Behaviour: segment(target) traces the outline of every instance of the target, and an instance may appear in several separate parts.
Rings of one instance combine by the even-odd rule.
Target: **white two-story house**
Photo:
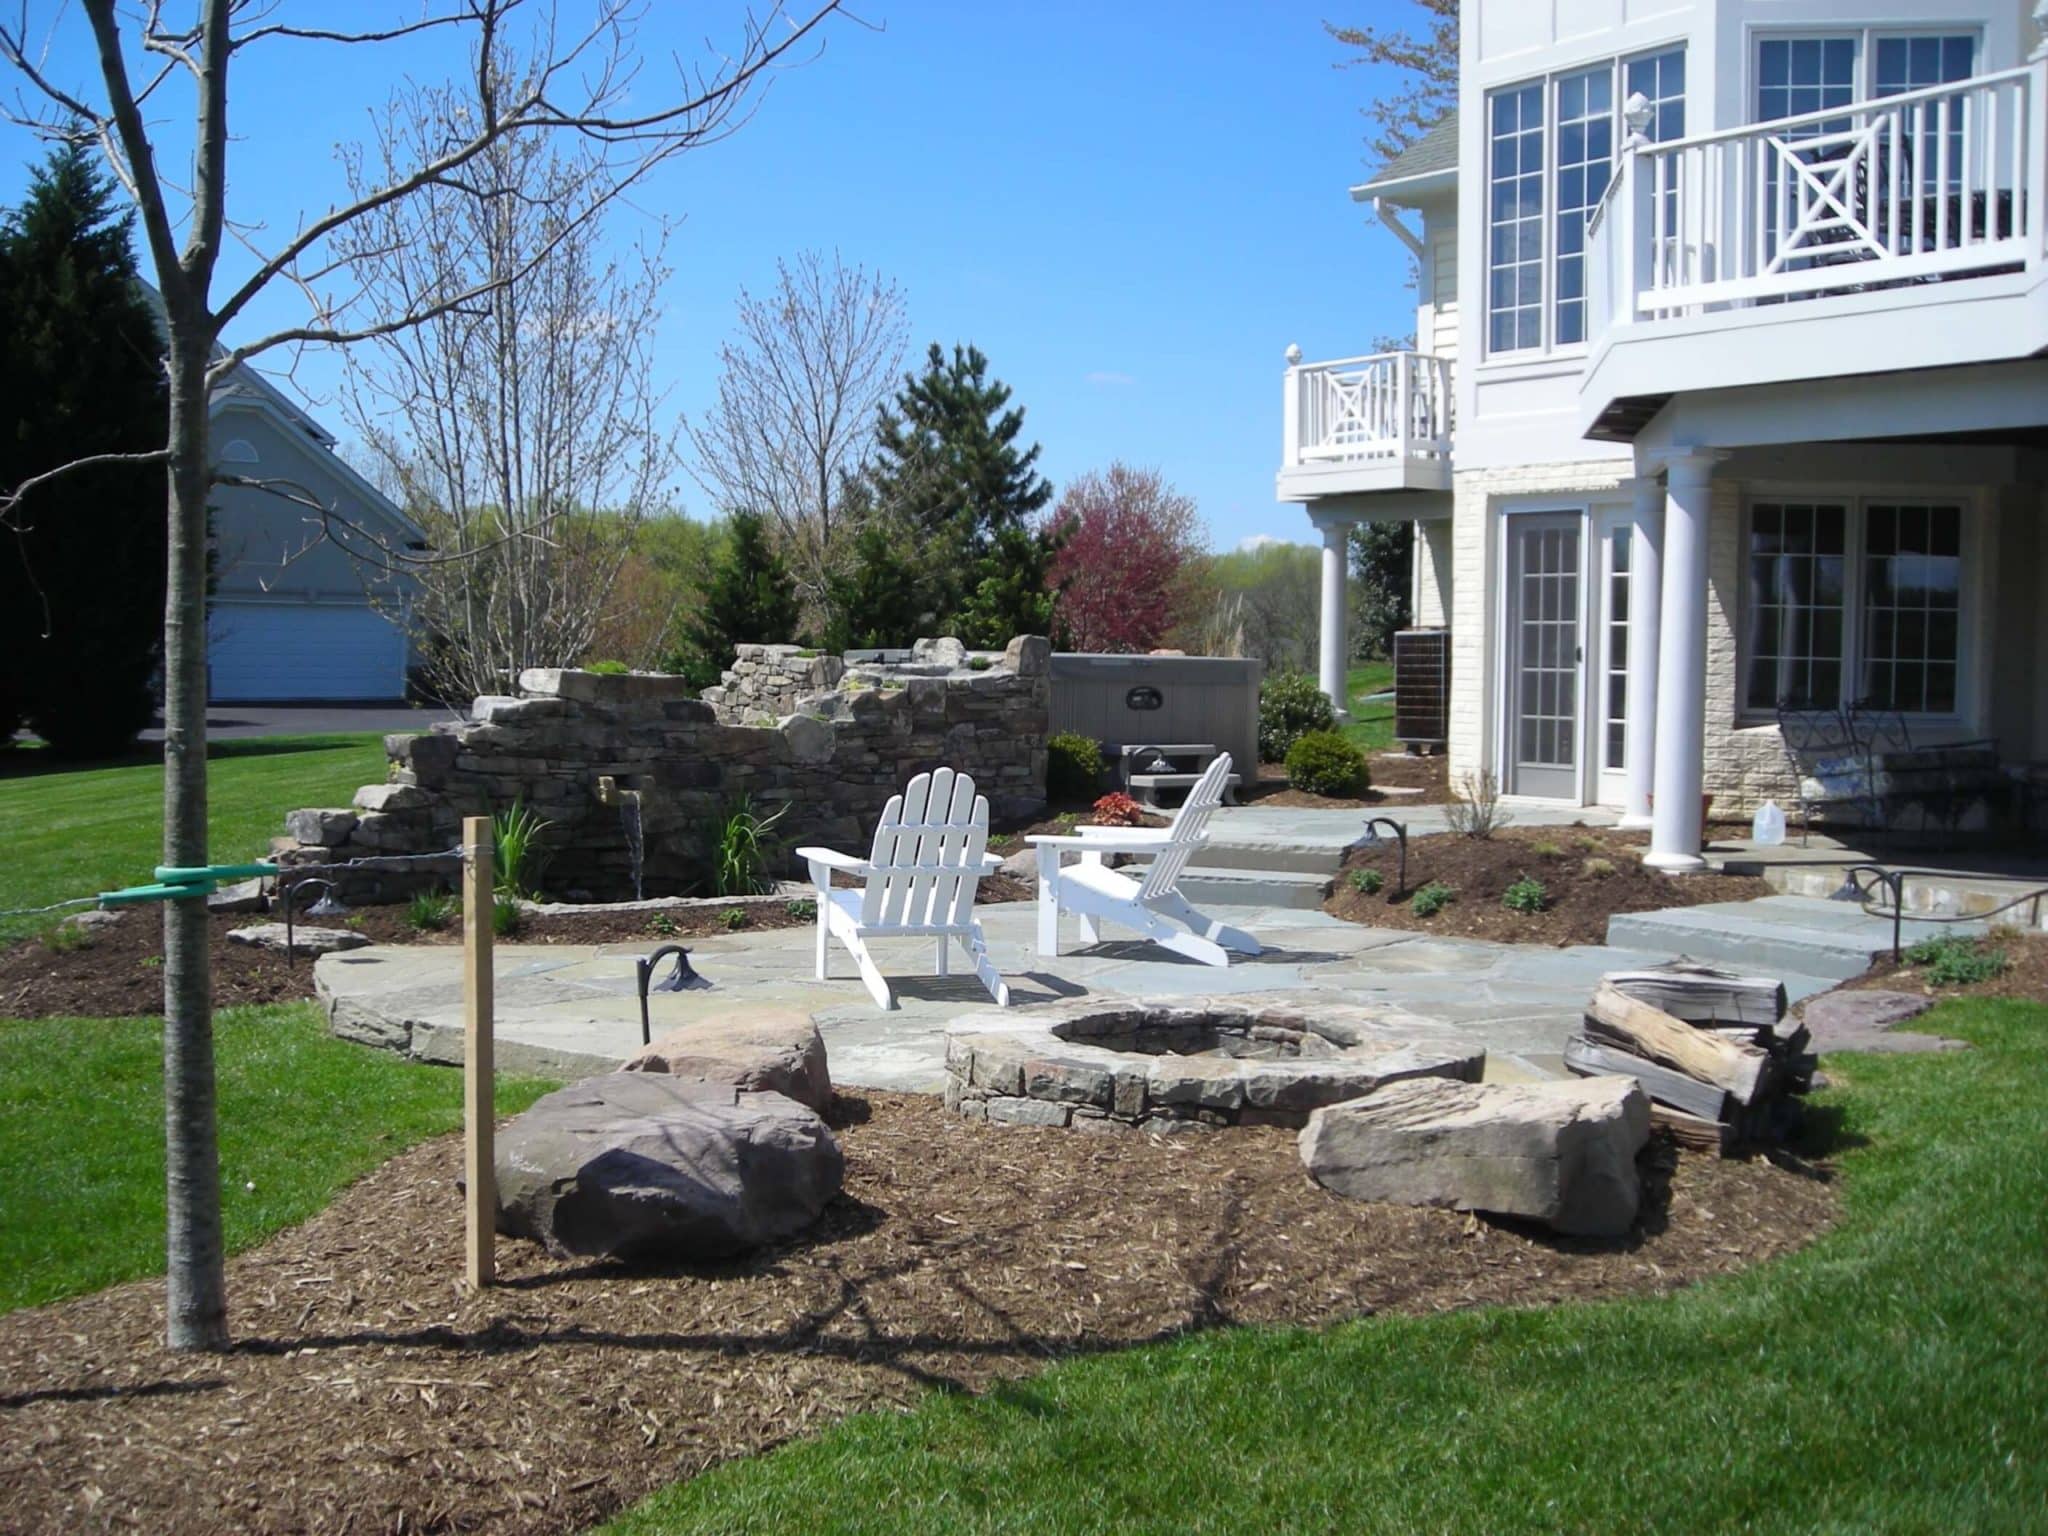
[[[1922,742],[1990,739],[2015,770],[2048,755],[2048,0],[1466,0],[1457,113],[1352,195],[1372,205],[1419,271],[1415,352],[1312,364],[1290,348],[1279,498],[1302,504],[1325,537],[1323,686],[1342,701],[1346,529],[1362,519],[1417,521],[1416,623],[1449,628],[1453,779],[1490,769],[1508,795],[1616,808],[1651,831],[1650,863],[1681,871],[1699,864],[1702,794],[1731,809],[1794,796],[1779,711],[1884,711]]]

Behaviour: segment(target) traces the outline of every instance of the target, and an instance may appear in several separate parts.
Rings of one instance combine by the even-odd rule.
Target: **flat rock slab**
[[[1612,1077],[1563,1082],[1482,1085],[1435,1078],[1394,1082],[1363,1098],[1318,1109],[1299,1137],[1300,1156],[1312,1177],[1329,1189],[1355,1199],[1452,1208],[1531,1218],[1572,1235],[1611,1236],[1628,1232],[1641,1201],[1636,1159],[1650,1132],[1649,1101],[1633,1078]]]
[[[832,1089],[824,1044],[810,1016],[798,1010],[757,1008],[720,1018],[703,1020],[667,1033],[627,1063],[624,1071],[661,1073],[681,1080],[721,1085],[744,1091],[779,1093],[821,1114],[831,1105]]]
[[[316,956],[366,947],[373,941],[354,930],[296,925],[290,931],[292,953]],[[287,926],[281,923],[267,923],[229,931],[227,937],[231,942],[281,952],[287,948]]]
[[[788,1238],[810,1226],[841,1187],[844,1161],[836,1141],[817,1113],[778,1093],[743,1093],[646,1071],[597,1076],[548,1094],[500,1132],[496,1141],[497,1230],[540,1241],[554,1253],[587,1257],[697,1261],[722,1257]]]
[[[1897,1030],[1895,1026],[1918,1017],[1932,1009],[1933,1000],[1920,995],[1888,990],[1838,990],[1812,998],[1803,1006],[1802,1019],[1811,1034],[1814,1051],[1863,1051],[1879,1053],[1918,1053],[1968,1048],[1966,1042],[1918,1032]]]

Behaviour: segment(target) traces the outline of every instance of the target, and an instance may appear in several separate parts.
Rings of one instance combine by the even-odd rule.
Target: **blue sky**
[[[867,0],[862,25],[830,24],[822,55],[779,76],[741,133],[669,166],[635,200],[676,220],[658,351],[674,409],[696,411],[715,390],[715,355],[740,285],[768,286],[777,256],[819,246],[894,276],[907,295],[915,354],[927,340],[975,342],[1014,390],[1055,484],[1116,458],[1156,467],[1197,500],[1219,549],[1260,534],[1308,540],[1304,514],[1271,499],[1279,452],[1282,351],[1296,340],[1311,357],[1348,355],[1411,323],[1401,249],[1345,196],[1364,173],[1361,107],[1380,82],[1366,70],[1333,68],[1344,52],[1323,33],[1321,20],[1412,22],[1408,0],[1166,5]],[[284,230],[339,188],[335,146],[360,139],[396,68],[439,79],[455,60],[417,44],[405,54],[306,48],[243,56],[233,81],[230,205],[237,217]],[[739,6],[657,0],[640,32],[651,83],[672,52],[693,58]],[[75,5],[40,5],[58,76],[89,85],[83,23]],[[0,198],[15,200],[37,148],[24,131],[0,128]],[[334,370],[315,362],[297,376],[318,411]],[[288,292],[256,319],[278,324],[298,317]],[[174,141],[183,104],[165,102],[164,145]],[[636,233],[632,213],[612,226],[621,240]],[[710,511],[686,481],[688,510]]]

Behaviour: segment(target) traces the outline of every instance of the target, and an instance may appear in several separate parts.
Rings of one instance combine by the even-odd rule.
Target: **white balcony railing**
[[[1453,406],[1450,360],[1406,351],[1323,362],[1291,364],[1286,375],[1283,464],[1287,468],[1381,461],[1448,460],[1451,450]]]
[[[1596,333],[1612,325],[2035,267],[2044,262],[2044,207],[2048,207],[2048,60],[2013,70],[1756,125],[1651,145],[1634,131],[1592,224],[1589,302]],[[1647,120],[1631,100],[1631,124]]]

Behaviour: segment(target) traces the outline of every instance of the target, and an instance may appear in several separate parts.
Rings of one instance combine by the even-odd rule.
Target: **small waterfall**
[[[644,899],[643,880],[644,846],[641,793],[631,789],[618,791],[620,819],[629,854],[634,896],[635,901]]]

